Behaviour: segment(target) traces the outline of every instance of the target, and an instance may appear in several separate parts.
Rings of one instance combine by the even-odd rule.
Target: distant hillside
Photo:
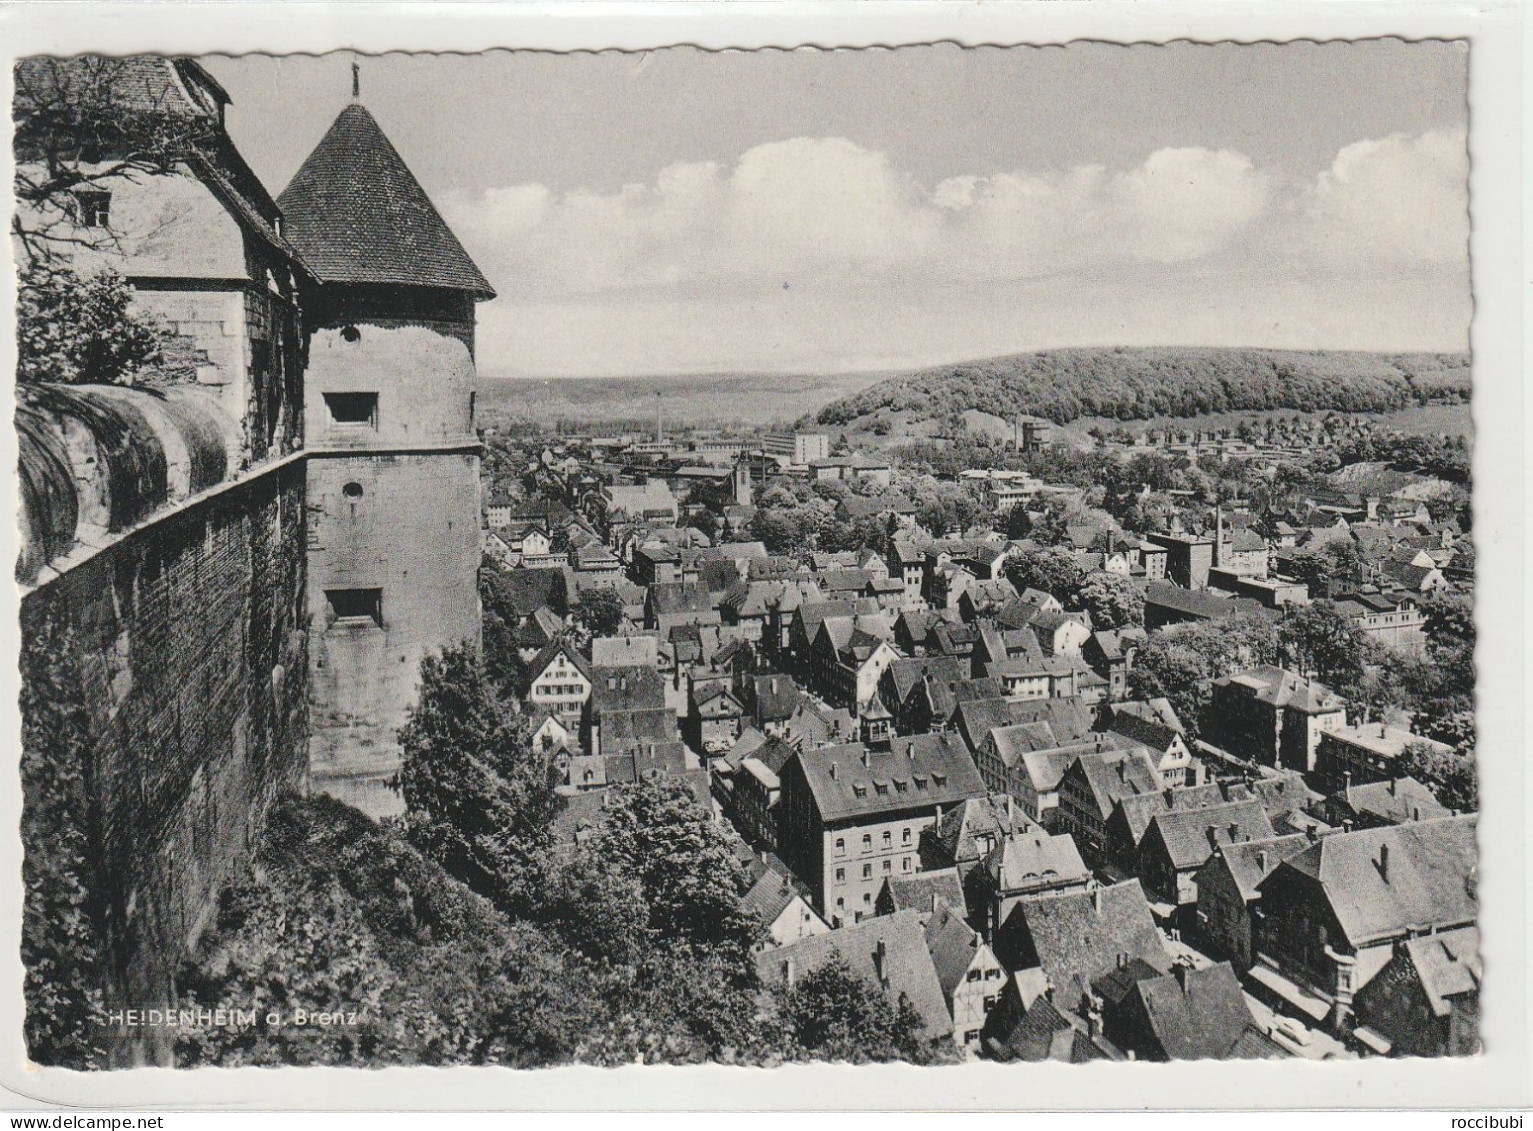
[[[941,366],[891,378],[821,408],[816,416],[821,424],[857,428],[878,423],[872,418],[899,415],[905,421],[929,420],[976,410],[1009,419],[1019,413],[1040,416],[1062,424],[1087,415],[1129,420],[1158,416],[1188,417],[1204,413],[1274,409],[1309,411],[1385,412],[1432,401],[1459,401],[1469,397],[1470,360],[1467,354],[1397,354],[1221,348],[1102,348],[1056,350]]]
[[[658,391],[666,419],[672,423],[693,425],[719,423],[753,426],[790,422],[814,413],[833,400],[851,395],[888,376],[888,372],[827,375],[775,374],[734,374],[625,378],[569,378],[547,379],[479,378],[480,415],[551,423],[559,420],[603,422],[654,421]]]

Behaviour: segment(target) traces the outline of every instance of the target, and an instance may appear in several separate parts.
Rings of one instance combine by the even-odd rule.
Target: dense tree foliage
[[[529,742],[524,722],[510,713],[498,699],[479,659],[466,645],[423,660],[419,700],[400,733],[402,760],[398,781],[409,814],[404,828],[410,840],[473,890],[507,907],[532,906],[544,888],[543,863],[558,802],[548,788],[547,767]]]
[[[1152,632],[1136,654],[1129,678],[1130,696],[1136,699],[1166,696],[1192,738],[1198,737],[1211,696],[1211,682],[1249,668],[1276,662],[1279,651],[1278,630],[1266,616],[1250,613],[1212,622],[1173,625]]]
[[[1019,592],[1031,588],[1048,593],[1067,605],[1072,602],[1084,578],[1084,571],[1073,553],[1061,547],[1045,546],[1025,548],[1009,556],[1003,568],[1006,576]]]
[[[1117,629],[1142,626],[1144,619],[1145,594],[1142,585],[1121,574],[1099,571],[1089,575],[1074,592],[1074,603],[1090,614],[1093,627],[1097,629]]]
[[[1402,774],[1412,777],[1429,787],[1442,804],[1456,813],[1478,811],[1477,775],[1473,745],[1445,752],[1437,750],[1422,743],[1407,744],[1401,754],[1399,765]]]
[[[934,1053],[922,1039],[922,1025],[918,1014],[903,995],[893,1001],[875,985],[855,973],[839,954],[830,961],[799,979],[781,999],[780,1017],[789,1039],[803,1058],[821,1061],[861,1063],[900,1060],[916,1063],[931,1063]]]
[[[578,627],[586,638],[611,636],[616,634],[624,622],[624,606],[621,598],[614,588],[594,587],[583,591],[571,610],[570,617],[572,624]]]
[[[1280,656],[1284,666],[1303,675],[1316,678],[1343,696],[1352,696],[1362,685],[1366,674],[1365,667],[1377,650],[1370,638],[1329,600],[1318,600],[1308,604],[1289,606],[1278,628]]]
[[[133,290],[121,277],[105,270],[85,278],[57,261],[42,259],[25,264],[19,278],[17,300],[17,380],[21,385],[40,382],[163,385],[174,381],[161,364],[174,337],[166,326],[133,310]]]
[[[1017,414],[1033,414],[1062,424],[1084,416],[1102,416],[1124,420],[1244,410],[1291,409],[1304,411],[1381,412],[1428,400],[1468,397],[1468,357],[1456,354],[1406,355],[1245,349],[1123,348],[1115,349],[1064,349],[936,368],[888,380],[823,408],[817,416],[821,424],[844,425],[882,409],[911,412],[921,419],[937,419],[974,408],[1009,420]]]

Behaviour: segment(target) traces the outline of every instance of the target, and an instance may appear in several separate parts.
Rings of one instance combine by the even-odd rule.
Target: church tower
[[[495,294],[369,112],[356,100],[344,109],[279,198],[287,235],[321,284],[305,304],[309,347],[305,384],[311,703],[310,785],[378,817],[402,811],[402,801],[387,783],[401,761],[396,733],[417,697],[421,658],[432,651],[479,638],[479,445],[475,430],[475,305]]]

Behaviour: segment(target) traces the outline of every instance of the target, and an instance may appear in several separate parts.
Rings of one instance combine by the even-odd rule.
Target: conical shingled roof
[[[459,242],[369,111],[356,102],[346,107],[277,200],[285,219],[285,234],[323,282],[421,286],[467,291],[479,299],[495,298],[495,292]]]

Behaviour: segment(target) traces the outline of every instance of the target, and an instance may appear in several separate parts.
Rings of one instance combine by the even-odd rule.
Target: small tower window
[[[346,498],[353,501],[360,500],[364,495],[364,488],[358,483],[353,481],[345,484],[343,488],[343,493]]]
[[[355,343],[360,340],[360,331],[355,325],[348,325],[342,328],[341,333],[342,339],[348,343]]]
[[[381,628],[383,624],[381,609],[381,589],[377,588],[326,589],[326,596],[333,622],[338,625],[357,625],[369,621]]]
[[[339,425],[368,427],[377,428],[378,394],[374,392],[358,393],[324,393],[324,399],[333,423]]]

